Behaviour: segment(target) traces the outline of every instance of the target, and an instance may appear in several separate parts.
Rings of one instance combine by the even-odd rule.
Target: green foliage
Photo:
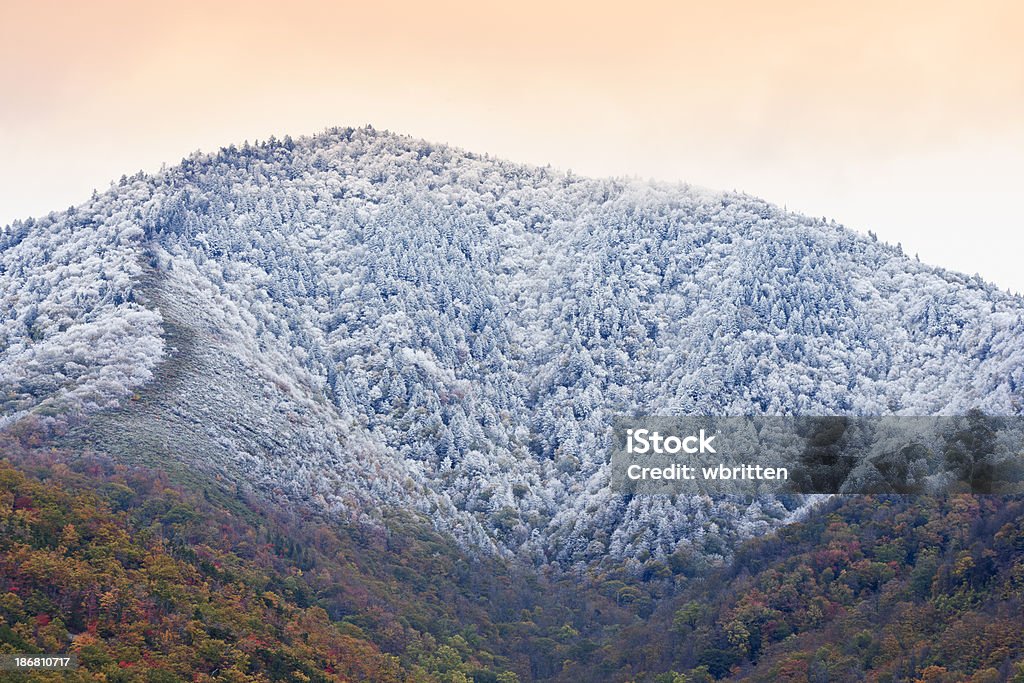
[[[774,539],[754,539],[738,551],[733,565],[708,573],[657,609],[648,621],[621,630],[615,648],[598,651],[603,660],[589,663],[591,675],[605,666],[634,673],[635,680],[645,680],[645,671],[684,672],[688,680],[917,681],[1011,680],[1024,663],[1024,633],[1019,625],[1024,603],[1024,501],[1017,497],[961,495],[940,498],[859,496],[836,499],[804,521],[781,530]]]

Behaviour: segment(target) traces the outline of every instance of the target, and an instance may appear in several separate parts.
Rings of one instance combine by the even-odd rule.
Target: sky
[[[522,0],[514,2],[224,2],[163,2],[0,0],[0,225],[83,202],[121,175],[175,164],[190,153],[271,136],[314,134],[330,126],[368,125],[523,162],[550,165],[584,175],[654,178],[747,192],[804,214],[832,218],[862,233],[869,230],[929,263],[981,276],[1004,288],[1024,293],[1024,219],[1018,205],[1024,180],[1024,5],[1017,1],[779,1],[569,2]]]

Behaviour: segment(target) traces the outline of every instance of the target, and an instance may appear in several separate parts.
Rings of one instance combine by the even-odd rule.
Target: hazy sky
[[[61,2],[0,0],[0,224],[80,203],[123,173],[153,171],[197,149],[212,150],[229,143],[364,123],[519,161],[552,165],[586,175],[637,175],[745,191],[805,213],[833,218],[863,232],[869,229],[931,263],[981,275],[1004,287],[1024,292],[1024,220],[1018,206],[1024,185],[1024,3],[1018,1],[700,2],[395,2]]]

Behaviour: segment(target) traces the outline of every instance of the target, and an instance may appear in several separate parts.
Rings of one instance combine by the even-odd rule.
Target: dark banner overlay
[[[780,417],[616,417],[611,452],[612,486],[617,492],[635,494],[732,494],[744,496],[770,494],[935,494],[964,492],[988,494],[1024,493],[1024,417],[992,417],[973,411],[966,415],[950,417]]]

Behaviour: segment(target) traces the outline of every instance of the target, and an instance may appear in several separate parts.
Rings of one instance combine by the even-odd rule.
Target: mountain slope
[[[33,442],[41,435],[22,428],[0,438],[0,652],[78,654],[77,673],[9,675],[10,680],[93,680],[96,675],[120,681],[430,681],[492,683],[533,680],[679,682],[708,682],[715,678],[758,681],[1024,681],[1024,635],[1019,626],[1024,588],[1024,501],[1018,496],[836,496],[771,537],[741,543],[731,565],[710,570],[679,554],[665,567],[649,561],[643,578],[592,568],[585,574],[522,572],[492,556],[475,558],[407,514],[391,516],[383,529],[325,522],[205,481],[177,487],[161,472]]]
[[[975,279],[932,268],[833,223],[792,214],[752,197],[624,180],[593,180],[512,164],[369,129],[344,129],[297,141],[289,139],[194,156],[155,176],[134,176],[69,212],[7,226],[0,238],[0,293],[8,313],[0,325],[3,424],[39,419],[71,441],[160,466],[199,467],[289,501],[373,524],[383,505],[419,511],[463,543],[539,563],[641,562],[690,548],[707,555],[722,555],[737,537],[764,532],[793,517],[778,500],[741,502],[698,498],[626,498],[611,491],[605,462],[610,418],[616,414],[767,413],[944,414],[976,407],[998,414],[1022,413],[1024,302]]]

